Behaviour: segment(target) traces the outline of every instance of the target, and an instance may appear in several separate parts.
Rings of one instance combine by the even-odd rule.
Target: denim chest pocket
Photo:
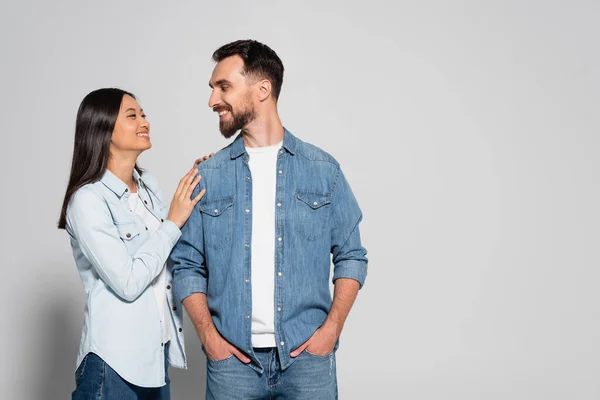
[[[331,206],[331,202],[330,195],[315,193],[304,191],[297,191],[295,196],[296,198],[296,212],[294,217],[296,232],[308,241],[315,241],[324,237],[327,231],[329,224],[329,217]]]
[[[141,230],[137,223],[133,222],[126,222],[124,223],[116,223],[117,230],[121,239],[127,244],[131,244],[136,238],[140,236]]]
[[[232,241],[233,217],[234,196],[230,197],[207,201],[199,205],[199,209],[203,216],[202,221],[203,225],[204,239],[206,246],[215,248],[219,248]]]

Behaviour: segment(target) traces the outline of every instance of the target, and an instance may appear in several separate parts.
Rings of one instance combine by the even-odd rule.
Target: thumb
[[[291,358],[295,358],[305,350],[308,346],[309,341],[308,343],[308,341],[301,346],[296,349],[290,353]]]
[[[250,362],[251,360],[236,348],[237,347],[231,346],[230,349],[231,353],[235,355],[239,360],[246,364]]]

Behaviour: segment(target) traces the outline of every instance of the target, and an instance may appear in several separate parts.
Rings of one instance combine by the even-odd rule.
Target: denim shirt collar
[[[230,156],[232,160],[244,154],[246,154],[246,149],[243,140],[242,134],[240,132],[232,144]],[[283,143],[282,147],[286,150],[293,155],[295,154],[296,144],[296,139],[284,126],[284,136]]]
[[[128,190],[127,185],[114,174],[110,171],[107,168],[100,180],[105,186],[116,194],[120,199]],[[142,186],[144,182],[141,178],[141,176],[134,167],[133,173],[133,177],[134,181],[139,185],[137,186]]]

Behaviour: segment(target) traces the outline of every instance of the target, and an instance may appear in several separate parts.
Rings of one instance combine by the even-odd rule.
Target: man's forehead
[[[244,60],[239,56],[235,55],[224,59],[217,63],[213,71],[211,79],[211,84],[219,80],[224,79],[229,80],[242,77],[242,73],[244,68]]]

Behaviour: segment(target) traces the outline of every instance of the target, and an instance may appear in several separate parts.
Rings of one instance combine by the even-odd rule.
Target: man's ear
[[[264,79],[258,82],[258,93],[259,101],[263,101],[269,98],[271,95],[272,86],[270,81],[266,79]]]

